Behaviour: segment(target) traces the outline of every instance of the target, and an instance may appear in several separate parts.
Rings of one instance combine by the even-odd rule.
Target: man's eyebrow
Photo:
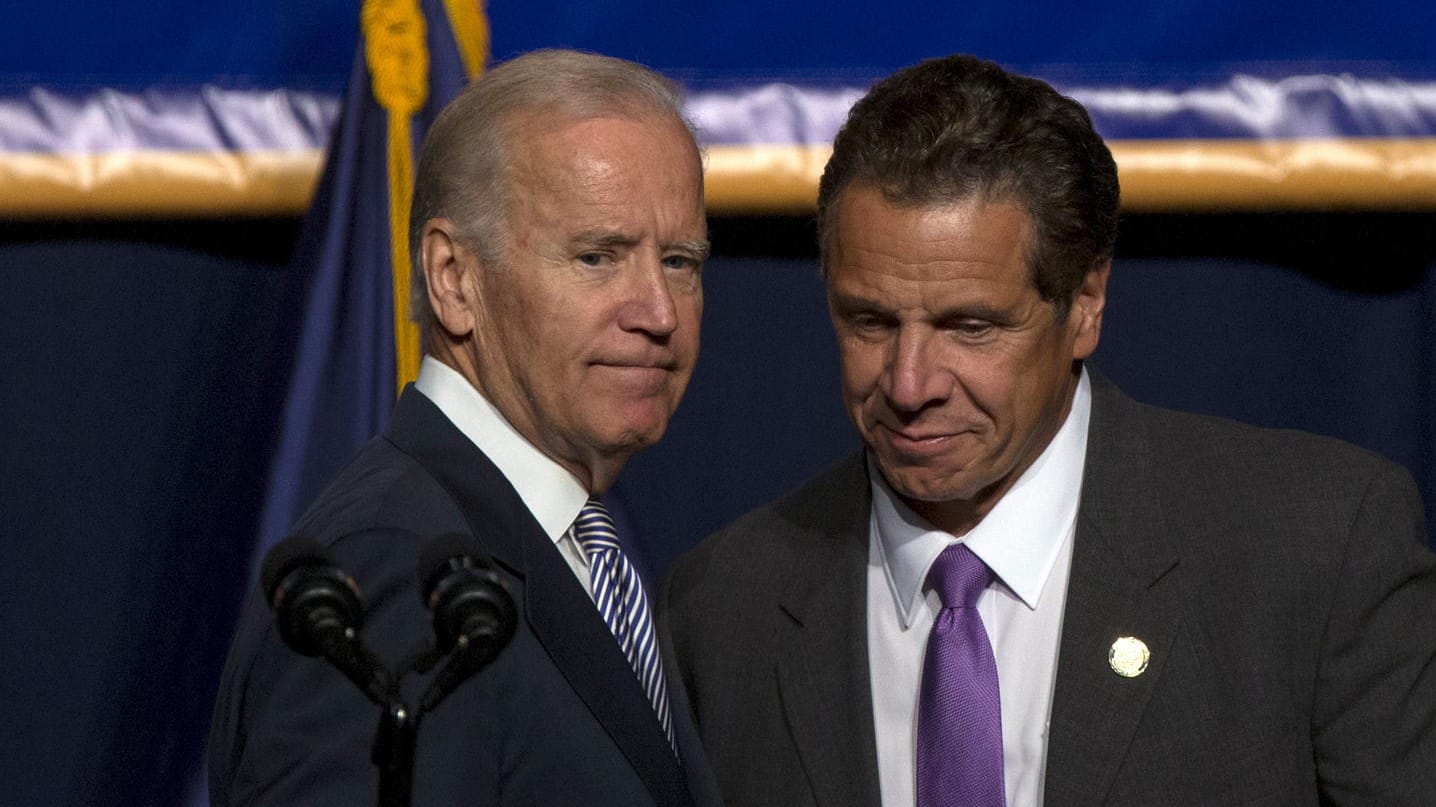
[[[710,256],[711,245],[709,241],[705,239],[703,240],[683,241],[665,245],[665,250],[673,250],[686,253],[698,260],[703,260]]]
[[[943,319],[971,318],[996,322],[1004,322],[1012,318],[1012,314],[1010,310],[979,301],[954,305],[938,313],[938,318]]]
[[[625,247],[630,248],[637,245],[642,239],[619,231],[604,229],[595,229],[578,232],[570,238],[570,243],[578,247],[599,248]],[[661,245],[665,251],[672,250],[686,253],[699,260],[706,259],[710,253],[710,242],[705,239],[684,241]]]
[[[638,243],[639,239],[621,232],[607,229],[596,229],[578,232],[570,238],[570,243],[580,246],[600,248],[613,247],[630,247]]]
[[[877,301],[866,297],[836,292],[830,292],[831,305],[844,311],[874,311],[885,310],[885,306]]]
[[[973,319],[989,321],[996,323],[1008,322],[1013,316],[1009,310],[980,301],[961,302],[930,313],[928,319],[936,321],[959,319]],[[858,295],[832,292],[829,296],[831,306],[840,312],[847,313],[885,313],[891,310],[891,306],[881,300]]]

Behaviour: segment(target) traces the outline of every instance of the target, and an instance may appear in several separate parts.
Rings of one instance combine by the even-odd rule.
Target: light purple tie
[[[964,545],[950,545],[933,563],[926,582],[942,599],[943,607],[932,627],[926,651],[920,692],[916,765],[917,807],[1001,807],[1005,804],[1001,715],[997,669],[989,638],[976,607],[979,598],[994,577],[988,567]]]

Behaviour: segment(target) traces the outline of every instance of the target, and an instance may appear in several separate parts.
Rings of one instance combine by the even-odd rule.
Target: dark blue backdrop
[[[42,806],[183,804],[198,768],[217,674],[248,577],[264,480],[295,332],[280,324],[295,221],[0,224],[0,639],[0,688],[8,697],[5,731],[0,731],[0,803]],[[1132,393],[1145,400],[1344,436],[1407,465],[1436,503],[1436,233],[1429,214],[1136,217],[1126,221],[1098,365]],[[1316,72],[1416,80],[1436,77],[1436,5],[1427,0],[1182,2],[776,3],[744,0],[620,3],[494,0],[488,4],[497,58],[540,46],[578,46],[647,62],[697,88],[769,81],[860,84],[925,56],[967,49],[1057,81],[1106,86],[1219,84],[1237,72],[1274,77]],[[856,446],[837,401],[835,362],[807,222],[795,219],[721,219],[712,223],[716,254],[707,271],[704,347],[698,374],[667,439],[630,466],[620,489],[655,573],[692,541]],[[202,86],[341,91],[356,41],[358,0],[80,3],[12,3],[0,28],[0,101],[40,86],[82,95],[103,87],[133,90],[144,105]],[[1429,121],[1402,119],[1401,136],[1430,136]],[[145,131],[121,125],[124,146],[144,146]]]
[[[248,569],[263,479],[279,406],[271,369],[292,349],[292,335],[273,330],[294,222],[11,226],[0,243],[0,500],[0,689],[10,697],[6,731],[0,733],[0,776],[7,805],[178,805],[201,757],[210,701]],[[1130,392],[1145,400],[1344,436],[1402,462],[1419,477],[1428,502],[1436,501],[1436,238],[1426,215],[1341,215],[1129,218],[1125,225],[1098,364]],[[778,493],[857,445],[837,402],[835,358],[806,220],[719,220],[712,223],[716,254],[707,269],[703,356],[690,392],[665,441],[631,463],[620,486],[655,572],[680,550],[743,510]]]
[[[1436,31],[1436,6],[1426,0],[1311,0],[1298,4],[1277,0],[1171,0],[1158,4],[1140,0],[970,0],[966,2],[766,0],[488,0],[484,5],[495,31],[494,55],[502,59],[536,47],[579,47],[637,60],[689,81],[818,80],[868,81],[924,57],[971,50],[1015,67],[1059,66],[1102,83],[1224,78],[1236,64],[1250,72],[1286,75],[1313,64],[1326,73],[1334,63],[1356,73],[1387,73],[1412,78],[1436,76],[1431,34]],[[0,95],[38,82],[57,88],[117,87],[135,89],[209,83],[227,87],[278,86],[341,92],[355,41],[360,0],[212,0],[115,0],[102,4],[57,0],[9,4],[0,34]]]

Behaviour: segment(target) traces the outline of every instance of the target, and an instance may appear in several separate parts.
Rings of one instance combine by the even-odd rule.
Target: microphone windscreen
[[[305,536],[296,535],[283,540],[268,552],[261,568],[261,584],[267,602],[273,605],[275,590],[283,579],[292,571],[303,566],[320,565],[332,565],[328,554],[318,542]]]

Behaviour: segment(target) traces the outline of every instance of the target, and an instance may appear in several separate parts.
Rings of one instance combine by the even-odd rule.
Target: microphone
[[[261,584],[267,601],[275,614],[277,628],[284,642],[294,651],[308,657],[322,656],[342,672],[374,703],[384,707],[389,703],[390,676],[357,636],[363,617],[363,608],[356,582],[331,561],[324,549],[314,540],[301,536],[292,536],[275,546],[266,556],[261,569]]]
[[[471,553],[472,540],[463,534],[449,533],[438,536],[425,549],[417,566],[421,596],[432,615],[437,652],[450,654],[449,659],[422,696],[419,713],[427,713],[462,683],[492,661],[509,642],[515,630],[516,610],[512,599],[500,576],[488,561]]]

